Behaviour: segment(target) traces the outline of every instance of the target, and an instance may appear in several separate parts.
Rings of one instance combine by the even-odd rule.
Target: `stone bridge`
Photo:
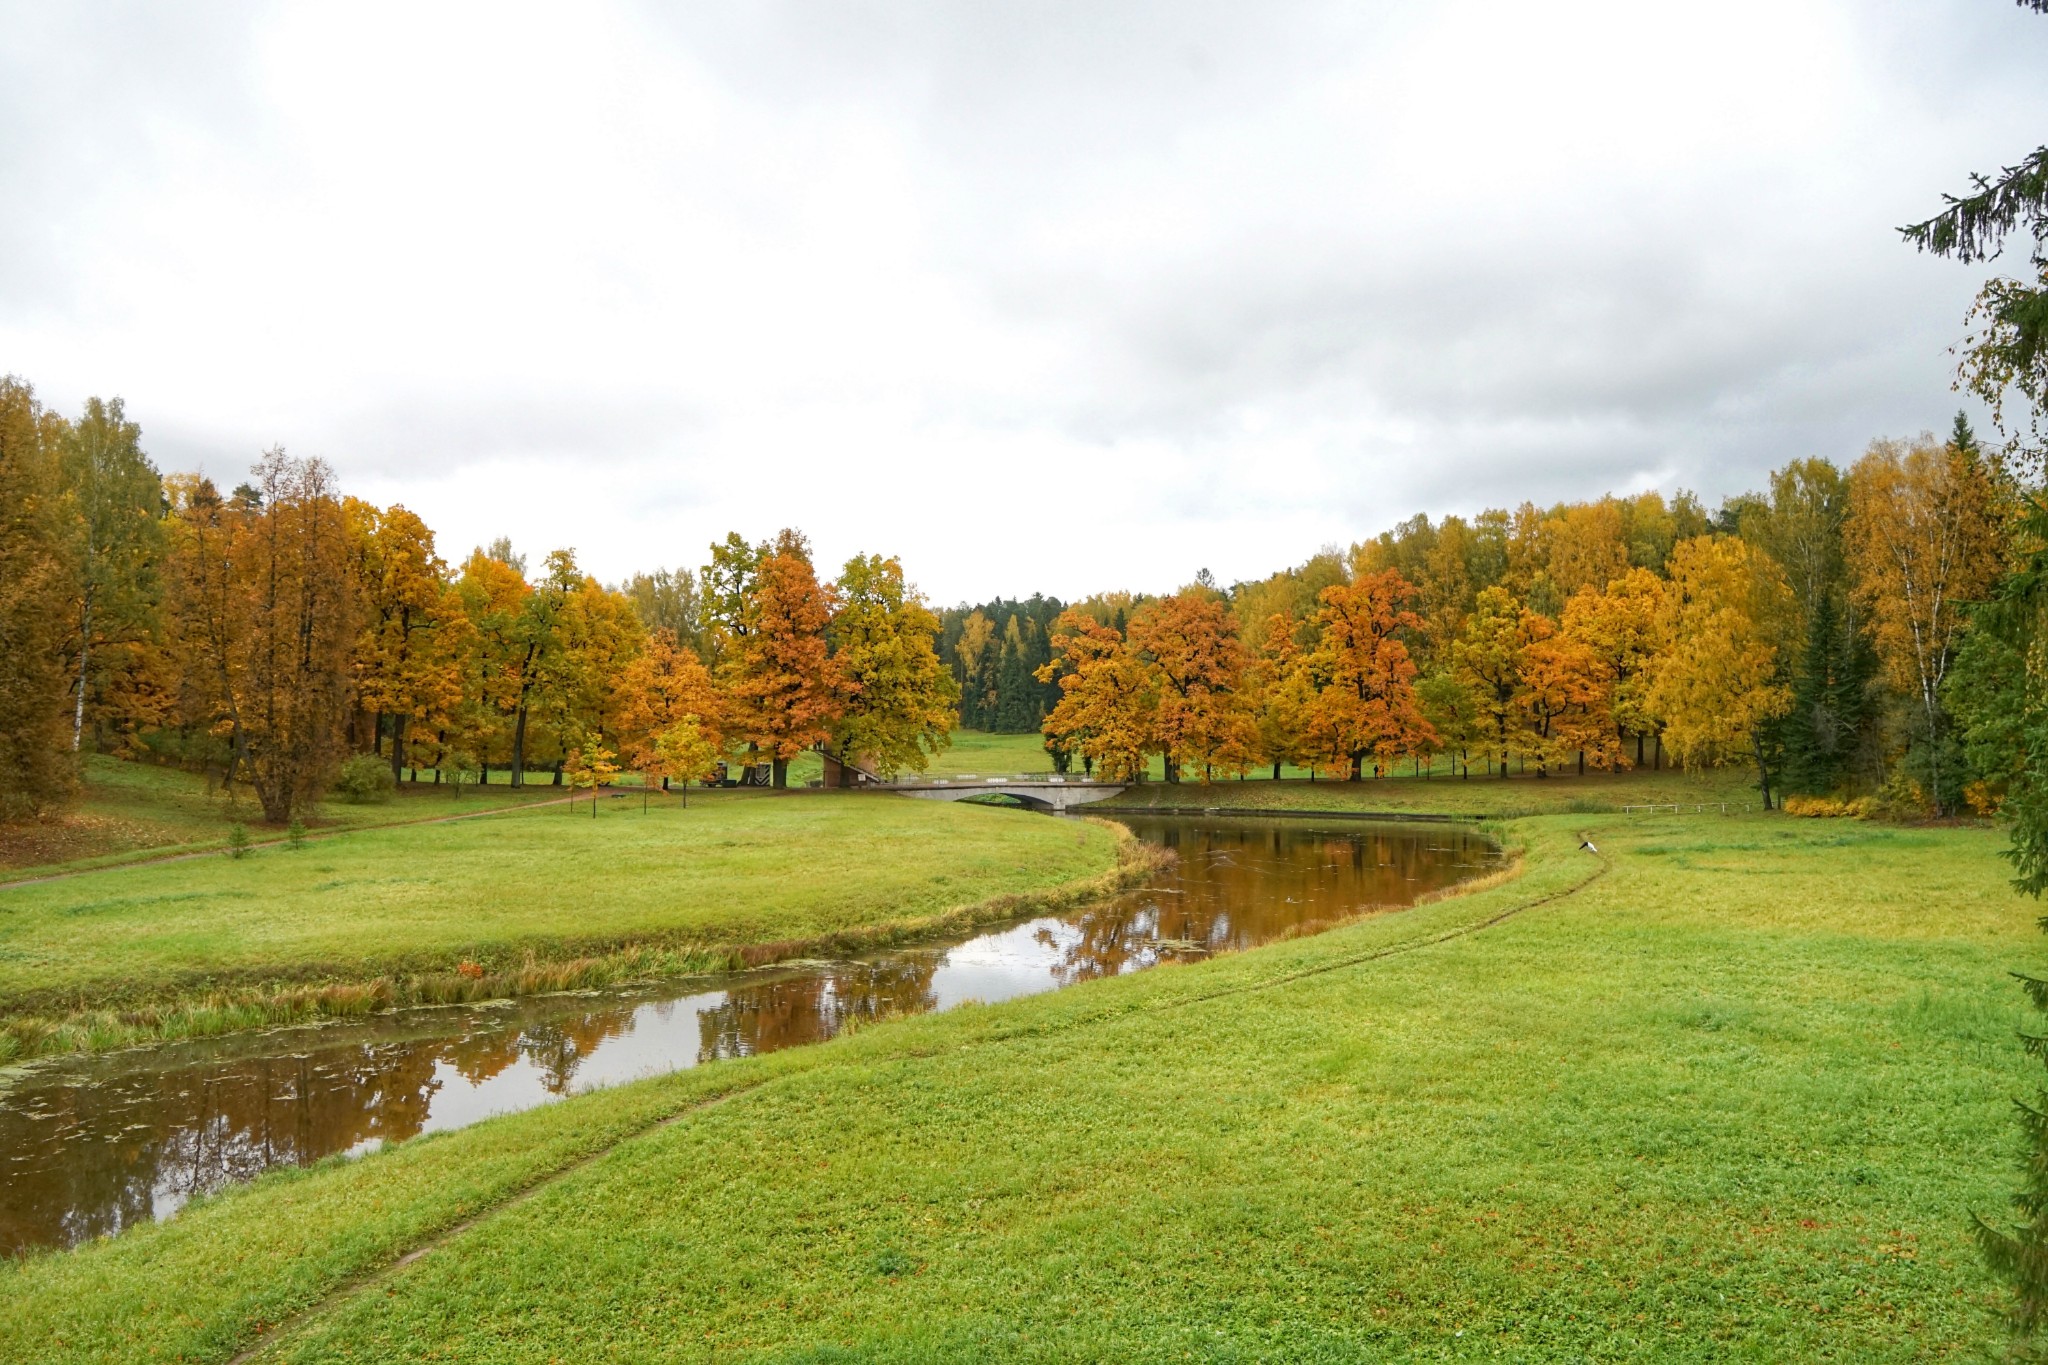
[[[861,789],[887,791],[925,800],[958,801],[978,796],[997,795],[1009,796],[1035,808],[1062,814],[1070,808],[1108,799],[1125,791],[1126,784],[1057,777],[983,777],[960,775],[949,778],[925,778],[860,783]]]

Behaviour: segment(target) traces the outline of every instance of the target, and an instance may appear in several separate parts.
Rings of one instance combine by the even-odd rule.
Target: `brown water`
[[[173,1212],[189,1199],[278,1166],[308,1164],[643,1076],[828,1039],[852,1020],[941,1009],[969,1000],[992,1002],[1328,927],[1370,908],[1398,906],[1492,867],[1498,851],[1478,833],[1459,827],[1302,820],[1126,817],[1137,836],[1177,850],[1178,863],[1141,889],[1080,910],[856,961],[795,964],[739,975],[460,1007],[402,1011],[360,1022],[283,1030],[44,1063],[0,1075],[0,1250],[69,1245]]]

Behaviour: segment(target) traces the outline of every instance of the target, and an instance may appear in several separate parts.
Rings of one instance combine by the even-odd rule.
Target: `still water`
[[[38,1064],[0,1077],[0,1251],[67,1245],[173,1212],[188,1199],[281,1165],[305,1165],[639,1077],[828,1039],[853,1020],[1007,999],[1176,960],[1252,947],[1289,933],[1314,932],[1374,908],[1395,907],[1488,869],[1498,852],[1486,838],[1464,827],[1251,819],[1123,818],[1138,837],[1177,850],[1178,861],[1138,890],[1078,910],[860,960],[793,964],[738,975],[469,1006],[402,1011],[362,1022],[275,1031]]]

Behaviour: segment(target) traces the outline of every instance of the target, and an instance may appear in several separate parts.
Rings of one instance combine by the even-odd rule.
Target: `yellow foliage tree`
[[[1793,606],[1782,572],[1768,556],[1738,538],[1702,536],[1680,542],[1674,549],[1647,701],[1648,709],[1662,721],[1665,742],[1688,770],[1752,759],[1757,767],[1760,792],[1766,809],[1772,805],[1772,777],[1764,727],[1790,709],[1791,693],[1779,678],[1780,641]]]
[[[1987,597],[2002,568],[2003,541],[1994,487],[1976,452],[1939,442],[1929,434],[1914,442],[1878,441],[1851,471],[1845,540],[1854,593],[1868,612],[1874,645],[1889,682],[1912,702],[1917,744],[1928,772],[1929,796],[1940,813],[1949,813],[1960,773],[1947,770],[1950,723],[1942,701],[1942,688],[1968,622],[1968,603]]]
[[[687,807],[688,784],[692,780],[706,780],[723,749],[712,732],[697,716],[686,715],[679,718],[655,739],[653,760],[648,769],[651,776],[680,780],[683,803]]]

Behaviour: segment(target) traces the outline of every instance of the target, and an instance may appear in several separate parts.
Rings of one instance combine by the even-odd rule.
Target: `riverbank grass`
[[[412,999],[459,999],[739,966],[808,953],[844,951],[940,930],[974,916],[1017,915],[1050,898],[1102,893],[1117,870],[1118,831],[1096,824],[874,795],[719,792],[690,799],[598,801],[598,810],[550,806],[467,821],[359,831],[296,848],[280,843],[246,855],[156,863],[0,890],[0,1037],[13,1037],[16,1055],[277,1021],[278,1009],[350,1014]]]
[[[2033,1079],[2014,1034],[2023,1012],[2007,971],[2043,965],[2034,907],[2008,891],[1995,832],[1694,814],[1550,816],[1507,824],[1526,871],[1508,884],[1234,956],[868,1028],[842,1041],[678,1073],[313,1171],[272,1176],[117,1239],[0,1270],[0,1357],[66,1362],[225,1357],[257,1341],[287,1361],[703,1359],[765,1361],[1981,1359],[1998,1348],[2000,1297],[1969,1240],[1971,1210],[1997,1215],[2016,1179],[2012,1102]]]

